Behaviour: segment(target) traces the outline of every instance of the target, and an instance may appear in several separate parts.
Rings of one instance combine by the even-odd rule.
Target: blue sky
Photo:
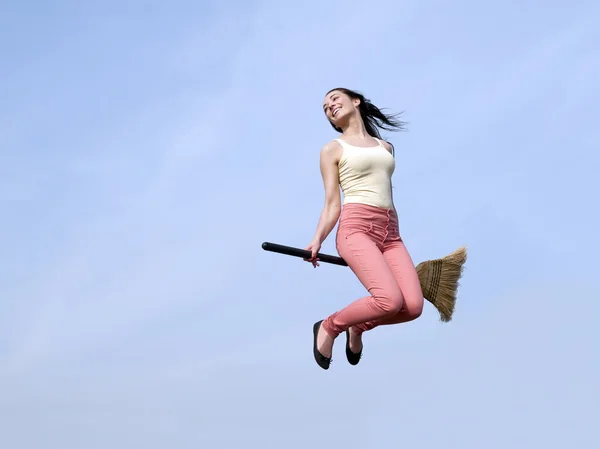
[[[0,446],[13,449],[174,448],[305,448],[315,443],[348,448],[457,448],[464,449],[598,447],[599,378],[597,317],[600,313],[596,255],[599,251],[597,202],[600,135],[596,123],[600,111],[599,6],[593,2],[460,2],[423,1],[235,2],[108,2],[4,2],[0,8],[0,193],[2,225],[0,245]],[[405,113],[410,132],[386,135],[396,148],[395,196],[403,237],[415,262],[444,255],[466,243],[470,253],[453,322],[442,324],[428,302],[422,318],[409,324],[380,328],[365,336],[364,358],[356,368],[345,363],[342,338],[334,348],[334,366],[325,373],[312,360],[312,324],[365,293],[348,268],[323,265],[316,270],[300,260],[262,251],[263,240],[304,247],[312,237],[324,199],[317,156],[322,145],[336,136],[321,112],[322,95],[336,85],[362,90],[376,105]],[[322,248],[335,252],[333,233]]]

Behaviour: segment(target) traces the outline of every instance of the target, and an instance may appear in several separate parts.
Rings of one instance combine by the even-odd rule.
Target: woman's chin
[[[343,128],[347,123],[348,122],[348,118],[343,116],[341,117],[337,117],[331,121],[333,125],[339,128]]]

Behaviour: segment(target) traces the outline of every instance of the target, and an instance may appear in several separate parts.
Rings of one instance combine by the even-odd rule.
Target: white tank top
[[[358,147],[349,144],[340,139],[334,139],[342,146],[343,152],[339,164],[339,179],[344,198],[344,204],[353,203],[360,203],[388,209],[394,209],[391,188],[391,177],[395,168],[395,159],[377,138],[378,146],[372,147]]]

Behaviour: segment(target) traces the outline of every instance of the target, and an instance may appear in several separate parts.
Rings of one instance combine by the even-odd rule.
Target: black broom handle
[[[310,259],[312,255],[310,251],[299,248],[268,242],[263,242],[262,247],[264,250],[278,253],[302,258],[305,259]],[[344,259],[340,257],[321,253],[317,253],[317,258],[323,262],[343,266],[349,266]]]

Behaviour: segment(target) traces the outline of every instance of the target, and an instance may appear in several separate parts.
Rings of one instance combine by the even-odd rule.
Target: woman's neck
[[[353,117],[349,122],[347,127],[343,131],[343,136],[348,137],[357,138],[362,140],[371,137],[368,133],[366,129],[362,120],[357,117]]]

